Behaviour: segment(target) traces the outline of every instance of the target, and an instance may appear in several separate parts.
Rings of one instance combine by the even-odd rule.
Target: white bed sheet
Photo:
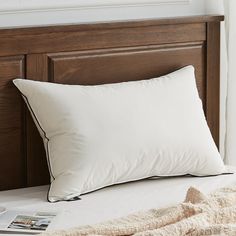
[[[180,202],[184,200],[186,191],[190,186],[194,186],[206,193],[208,193],[222,187],[236,184],[236,174],[232,174],[230,175],[226,175],[211,177],[181,177],[169,178],[150,180],[146,180],[109,187],[86,195],[83,195],[80,200],[72,202],[67,202],[49,203],[46,198],[48,186],[37,187],[0,192],[0,205],[12,210],[22,210],[53,211],[57,211],[61,213],[59,215],[52,224],[49,230],[58,229],[63,229],[88,224],[93,224],[120,217],[142,210],[146,210],[152,208],[156,208],[165,207]]]

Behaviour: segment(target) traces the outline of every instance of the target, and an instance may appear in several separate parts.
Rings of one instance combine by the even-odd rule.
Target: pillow
[[[225,172],[224,165],[207,125],[196,85],[193,66],[188,66],[168,75],[149,80],[111,84],[92,86],[66,85],[44,82],[40,82],[21,79],[15,79],[14,83],[21,92],[30,110],[44,142],[51,176],[51,184],[48,196],[50,202],[74,199],[81,195],[110,185],[157,176],[176,176],[190,174],[195,176],[216,175]]]

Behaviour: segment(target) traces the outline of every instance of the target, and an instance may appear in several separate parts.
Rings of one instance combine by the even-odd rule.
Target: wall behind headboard
[[[0,27],[23,25],[35,25],[48,24],[82,22],[106,21],[115,20],[135,19],[140,18],[149,18],[192,15],[202,15],[206,13],[205,9],[207,0],[49,0],[51,1],[45,0],[0,0]]]

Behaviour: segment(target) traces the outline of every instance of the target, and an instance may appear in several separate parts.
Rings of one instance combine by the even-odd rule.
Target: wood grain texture
[[[188,65],[194,65],[196,71],[197,83],[200,95],[203,100],[205,100],[205,59],[203,56],[205,52],[204,43],[202,42],[197,42],[195,43],[182,43],[165,45],[145,46],[126,48],[112,49],[96,50],[92,50],[80,52],[66,53],[49,54],[49,72],[50,74],[49,81],[64,84],[74,84],[91,85],[122,82],[135,80],[148,79],[161,76]]]
[[[211,22],[207,24],[207,74],[206,89],[207,95],[206,100],[207,110],[206,115],[209,127],[210,127],[214,140],[219,148],[219,129],[220,123],[219,119],[220,115],[220,22]]]
[[[10,81],[16,77],[26,77],[27,79],[57,83],[90,85],[148,79],[166,74],[187,65],[192,64],[196,70],[196,77],[199,94],[202,99],[208,123],[217,146],[219,142],[219,64],[220,22],[224,18],[220,16],[198,16],[185,18],[160,19],[75,25],[7,29],[0,29],[0,154],[1,162],[0,171],[4,173],[0,178],[1,189],[8,189],[26,186],[34,186],[49,183],[49,176],[43,143],[29,113],[25,108],[19,94]]]
[[[165,25],[160,25],[156,26],[154,25],[147,27],[134,27],[112,28],[96,29],[80,31],[64,32],[55,32],[36,34],[28,34],[24,35],[20,34],[12,35],[11,37],[1,34],[0,41],[1,48],[0,55],[6,55],[42,53],[74,51],[75,49],[80,50],[86,50],[104,48],[128,47],[132,46],[145,45],[161,44],[167,41],[170,43],[185,42],[198,41],[202,41],[206,39],[206,28],[204,23],[195,23],[193,24]],[[176,32],[174,38],[172,32]]]
[[[32,118],[30,113],[27,108],[26,119],[26,137],[27,147],[26,151],[27,157],[27,166],[28,164],[27,173],[27,186],[32,186],[45,184],[49,183],[49,173],[46,158],[46,154],[42,140]],[[33,80],[44,81],[48,81],[48,59],[47,55],[43,54],[31,54],[27,56],[27,79]]]
[[[25,134],[24,130],[25,128],[24,124],[25,112],[21,98],[19,93],[12,83],[12,79],[18,77],[25,77],[24,66],[24,56],[15,56],[13,57],[0,57],[0,126],[0,174],[0,190],[8,189],[13,188],[18,188],[26,186],[26,176],[25,143]]]

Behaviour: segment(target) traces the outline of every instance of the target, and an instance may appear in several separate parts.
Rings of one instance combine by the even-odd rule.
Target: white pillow
[[[45,144],[51,176],[51,185],[48,197],[49,202],[72,199],[84,194],[111,185],[156,176],[175,176],[189,174],[199,176],[221,174],[226,170],[207,125],[195,82],[194,69],[191,65],[168,75],[159,78],[140,81],[93,86],[65,85],[19,79],[15,79],[14,83],[21,92],[29,107]]]

